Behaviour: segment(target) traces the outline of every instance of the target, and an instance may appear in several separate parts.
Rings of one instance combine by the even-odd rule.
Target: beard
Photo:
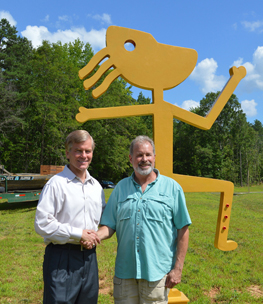
[[[141,175],[145,175],[144,176],[148,175],[153,171],[154,167],[151,163],[148,163],[146,164],[151,166],[147,169],[143,169],[139,166],[143,163],[139,163],[137,167],[134,167],[134,170]]]

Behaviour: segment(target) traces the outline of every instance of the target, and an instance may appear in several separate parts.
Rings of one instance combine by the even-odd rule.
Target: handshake
[[[91,249],[95,247],[99,244],[101,244],[101,240],[98,234],[98,233],[93,230],[90,230],[87,229],[83,230],[82,236],[80,240],[80,244],[85,248],[87,249]]]

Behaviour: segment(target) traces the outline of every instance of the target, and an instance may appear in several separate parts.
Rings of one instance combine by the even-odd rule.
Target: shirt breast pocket
[[[120,203],[119,202],[118,208],[119,206],[118,215],[118,220],[121,221],[129,220],[131,218],[132,214],[132,205],[134,201],[134,199],[130,198],[132,199],[127,199],[124,201]]]
[[[169,207],[169,203],[166,198],[161,201],[150,199],[147,203],[146,216],[147,220],[154,221],[161,223],[163,223],[165,218],[169,218],[171,213],[171,208]]]
[[[157,201],[152,201],[147,203],[146,216],[147,219],[151,221],[156,221],[161,223],[163,222],[164,212],[163,204]]]

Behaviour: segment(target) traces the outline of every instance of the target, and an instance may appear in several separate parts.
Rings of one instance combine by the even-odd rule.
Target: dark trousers
[[[87,250],[81,251],[80,245],[73,245],[69,244],[61,245],[57,245],[49,244],[46,248],[44,257],[43,268],[44,289],[43,302],[45,304],[60,304],[64,303],[71,304],[97,304],[99,284],[98,279],[98,268],[95,248],[91,250]]]

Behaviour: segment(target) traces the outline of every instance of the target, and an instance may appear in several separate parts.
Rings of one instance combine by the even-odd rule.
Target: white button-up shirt
[[[101,216],[105,206],[105,198],[103,189],[97,180],[90,176],[87,170],[84,184],[66,165],[64,170],[60,173],[52,177],[47,183],[43,189],[40,196],[35,218],[35,231],[44,238],[45,245],[51,243],[58,244],[72,243],[79,244],[82,235],[83,229],[92,229],[97,231]]]

